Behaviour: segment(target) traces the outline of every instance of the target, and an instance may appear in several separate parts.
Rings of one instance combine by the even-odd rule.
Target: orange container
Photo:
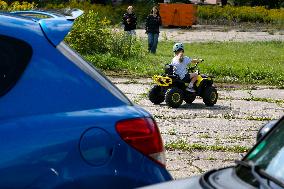
[[[159,3],[160,15],[162,19],[162,25],[165,26],[191,26],[196,23],[197,17],[196,18],[197,12],[197,6],[193,4],[189,4],[177,3],[173,4],[169,3],[161,3],[160,5]]]

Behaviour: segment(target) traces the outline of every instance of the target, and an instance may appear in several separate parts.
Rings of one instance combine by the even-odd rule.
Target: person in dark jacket
[[[133,7],[132,6],[128,6],[127,11],[123,16],[122,23],[123,21],[124,28],[124,32],[125,30],[128,34],[132,35],[135,35],[136,33],[135,31],[137,23],[137,18],[133,10]]]
[[[161,25],[162,21],[157,7],[155,6],[154,6],[151,11],[151,12],[148,16],[146,20],[146,32],[148,36],[148,51],[154,54],[156,53],[157,46],[158,42],[159,32],[159,26]]]

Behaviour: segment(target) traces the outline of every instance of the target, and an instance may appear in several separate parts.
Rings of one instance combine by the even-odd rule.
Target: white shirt
[[[180,62],[177,56],[175,56],[172,60],[171,64],[169,64],[174,66],[173,73],[179,76],[181,80],[182,79],[183,79],[188,72],[187,69],[188,65],[191,63],[192,59],[186,56],[185,55],[182,62]]]

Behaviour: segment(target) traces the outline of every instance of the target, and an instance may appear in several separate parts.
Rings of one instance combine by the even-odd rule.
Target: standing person
[[[123,16],[122,23],[123,21],[124,27],[124,31],[128,32],[127,33],[131,35],[135,35],[136,33],[135,31],[137,23],[137,18],[134,12],[133,7],[134,6],[128,6],[127,11]]]
[[[146,20],[146,32],[148,36],[148,51],[154,54],[156,53],[157,46],[158,42],[159,32],[159,27],[161,24],[162,23],[160,15],[157,7],[155,6],[154,6],[151,11]]]

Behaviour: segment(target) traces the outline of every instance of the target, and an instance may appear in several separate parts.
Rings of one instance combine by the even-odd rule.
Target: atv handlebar
[[[197,63],[200,63],[204,61],[204,59],[197,59]]]
[[[192,71],[192,72],[199,66],[197,65],[205,60],[203,59],[195,59],[195,61],[196,61],[194,66],[193,67],[189,67],[188,70]]]

